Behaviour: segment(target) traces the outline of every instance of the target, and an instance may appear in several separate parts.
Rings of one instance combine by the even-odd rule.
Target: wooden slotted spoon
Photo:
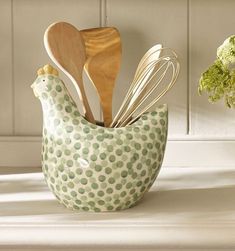
[[[112,27],[105,27],[99,28],[88,29],[80,31],[85,43],[86,52],[87,60],[85,64],[85,69],[88,76],[95,87],[99,96],[100,101],[103,113],[104,125],[107,127],[109,127],[112,121],[112,104],[113,90],[115,85],[115,81],[120,67],[121,55],[121,42],[120,35],[117,29]]]
[[[54,62],[71,80],[74,84],[77,91],[80,99],[82,103],[84,114],[87,120],[91,122],[91,123],[95,123],[95,121],[86,96],[84,87],[83,82],[82,76],[84,65],[86,61],[86,52],[84,43],[81,35],[75,27],[68,23],[64,22],[60,22],[50,25],[45,33],[44,38],[44,44],[48,54]]]

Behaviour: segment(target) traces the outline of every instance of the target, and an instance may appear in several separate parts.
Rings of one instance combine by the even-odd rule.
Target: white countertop
[[[114,250],[126,249],[131,250],[177,250],[235,250],[235,167],[233,168],[163,168],[153,188],[136,207],[124,211],[108,213],[86,213],[70,211],[58,203],[48,189],[41,173],[32,173],[8,174],[2,170],[0,176],[0,249],[14,250],[19,248],[33,250],[51,250],[57,247],[72,250],[82,249],[102,250],[106,248]]]

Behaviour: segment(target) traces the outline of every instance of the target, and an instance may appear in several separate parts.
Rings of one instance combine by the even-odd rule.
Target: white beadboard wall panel
[[[46,29],[51,23],[59,21],[66,21],[71,23],[80,29],[99,26],[100,20],[100,4],[99,0],[90,0],[86,1],[78,0],[20,0],[13,0],[14,28],[14,60],[15,98],[15,135],[40,135],[42,126],[42,112],[39,101],[34,96],[30,86],[36,77],[36,72],[38,68],[50,61],[44,48],[43,41],[43,36]],[[96,117],[100,113],[99,106],[96,98],[89,98],[95,110]],[[75,94],[75,89],[67,77],[64,77],[64,81],[68,83],[71,91]],[[91,97],[95,96],[93,88],[91,85],[86,94]]]
[[[40,103],[34,96],[30,87],[31,83],[35,80],[38,67],[50,62],[43,45],[43,34],[48,25],[56,21],[67,21],[72,23],[80,29],[94,27],[102,25],[115,26],[120,29],[123,45],[123,54],[121,71],[115,88],[114,105],[114,112],[118,109],[133,77],[135,70],[140,59],[147,50],[156,43],[162,43],[166,46],[174,48],[180,57],[181,73],[176,85],[162,102],[169,103],[170,115],[170,135],[163,166],[192,167],[202,166],[209,167],[234,166],[235,124],[235,111],[226,108],[222,102],[212,105],[208,103],[206,96],[199,97],[197,93],[198,81],[202,72],[215,60],[217,47],[222,43],[227,36],[234,34],[235,21],[234,16],[235,0],[125,0],[86,0],[0,0],[0,65],[1,81],[0,104],[0,166],[40,166],[40,160],[42,113]],[[95,112],[96,118],[100,117],[100,111],[97,96],[93,87],[87,83],[87,91],[91,101],[91,105]],[[73,96],[76,96],[75,89],[67,78],[61,72],[62,79],[68,83]]]
[[[235,110],[226,108],[223,101],[213,104],[208,103],[206,95],[198,96],[197,91],[198,83],[201,73],[207,69],[209,65],[211,65],[216,58],[216,50],[218,46],[220,46],[227,37],[235,33],[234,26],[235,28],[235,21],[234,16],[235,4],[235,0],[190,0],[190,47],[190,88],[191,90],[190,95],[191,105],[190,103],[191,125],[190,133],[193,135],[211,135],[218,136],[235,135]]]
[[[146,51],[155,44],[162,43],[164,46],[173,48],[178,54],[180,58],[181,68],[181,73],[176,85],[160,102],[169,104],[170,115],[169,134],[186,134],[187,130],[187,0],[150,0],[146,1],[138,0],[129,0],[123,1],[107,0],[107,26],[116,26],[120,31],[122,40],[123,52],[121,71],[119,77],[115,90],[114,110],[118,109],[133,77],[139,61]]]
[[[0,135],[11,135],[13,128],[13,120],[12,109],[13,105],[12,94],[12,35],[11,30],[12,26],[11,17],[12,19],[11,12],[11,1],[0,0],[0,29],[1,33],[0,38],[0,66],[1,82],[0,87],[1,85],[0,98]]]

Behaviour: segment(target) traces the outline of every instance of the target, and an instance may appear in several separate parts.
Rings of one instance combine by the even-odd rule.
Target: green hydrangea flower
[[[221,46],[217,49],[217,56],[227,68],[230,68],[230,66],[234,66],[235,64],[235,35],[233,35],[225,40]]]
[[[227,39],[224,42],[217,50],[217,58],[213,64],[203,73],[200,79],[198,89],[200,96],[204,90],[208,95],[208,100],[213,103],[219,100],[224,99],[226,104],[229,108],[235,107],[235,69],[233,69],[235,65],[235,36],[232,36]]]

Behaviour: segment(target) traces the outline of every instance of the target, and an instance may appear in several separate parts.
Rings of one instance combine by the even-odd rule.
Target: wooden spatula
[[[85,43],[86,52],[87,60],[85,65],[85,69],[91,81],[97,90],[102,108],[103,114],[104,124],[107,128],[111,124],[112,120],[112,103],[113,91],[118,71],[119,71],[121,58],[121,42],[120,35],[117,29],[112,27],[106,27],[102,28],[98,28],[88,29],[80,31]]]
[[[50,57],[54,62],[71,80],[74,84],[77,91],[80,99],[82,103],[84,114],[87,120],[95,124],[95,121],[92,113],[85,93],[82,76],[84,65],[86,61],[86,52],[84,43],[80,33],[75,27],[68,23],[64,22],[60,22],[50,25],[45,33],[44,38],[44,44],[47,51]]]

